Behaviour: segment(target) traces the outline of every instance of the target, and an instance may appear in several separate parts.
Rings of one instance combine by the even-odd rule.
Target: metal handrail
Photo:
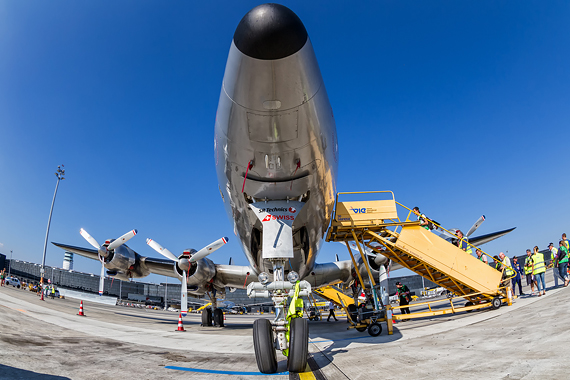
[[[333,220],[337,219],[336,218],[336,210],[337,208],[339,195],[358,194],[367,194],[390,193],[392,196],[392,200],[398,205],[410,211],[409,212],[406,221],[409,221],[409,218],[412,213],[415,214],[413,210],[395,200],[395,196],[393,191],[387,190],[383,191],[372,191],[350,192],[338,192],[336,196],[334,208]],[[500,263],[503,267],[501,273],[504,273],[506,267],[501,261],[496,259],[478,247],[473,245],[466,239],[460,239],[465,242],[466,242],[468,246],[476,250],[480,250],[484,255],[492,259],[496,263]],[[455,235],[452,232],[444,228],[440,225],[434,221],[426,217],[424,217],[438,228],[445,231],[451,235]],[[517,273],[515,269],[509,266],[508,268],[512,270],[516,274],[503,280],[511,279],[515,277]],[[389,219],[395,224],[399,223],[403,223],[398,216],[398,222],[396,222],[392,219]],[[396,226],[396,230],[400,226]]]

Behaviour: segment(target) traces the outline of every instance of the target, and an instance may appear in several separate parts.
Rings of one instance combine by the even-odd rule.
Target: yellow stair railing
[[[332,222],[327,234],[326,241],[352,241],[356,240],[378,254],[382,255],[458,295],[474,301],[482,299],[491,299],[498,296],[509,296],[501,285],[503,281],[503,273],[482,262],[446,240],[420,225],[419,221],[409,221],[411,209],[395,201],[393,191],[377,191],[376,192],[338,193]],[[338,202],[339,195],[352,194],[382,194],[390,194],[392,199],[370,201]],[[401,221],[398,216],[398,206],[409,210],[407,221]],[[494,260],[490,255],[483,253]]]

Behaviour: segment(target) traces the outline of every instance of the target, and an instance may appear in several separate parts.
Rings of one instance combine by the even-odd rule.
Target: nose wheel
[[[298,373],[305,372],[307,364],[308,354],[308,343],[309,331],[308,320],[301,318],[293,318],[290,323],[290,343],[288,363],[288,367],[289,371]]]
[[[258,368],[262,373],[275,373],[277,370],[277,365],[275,341],[271,324],[269,320],[265,319],[258,319],[254,321],[253,328],[253,336],[255,355]]]

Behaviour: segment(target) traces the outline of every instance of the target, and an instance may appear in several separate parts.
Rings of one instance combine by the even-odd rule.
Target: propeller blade
[[[102,263],[101,272],[99,284],[99,295],[101,296],[103,295],[104,285],[104,271],[105,267],[104,266],[104,262],[102,261],[100,262]]]
[[[151,239],[147,238],[146,243],[157,252],[169,259],[173,261],[178,262],[179,261],[177,257],[172,254],[168,249],[164,248],[158,243],[155,241]]]
[[[113,250],[117,248],[125,243],[137,234],[137,230],[135,229],[128,232],[111,243],[109,245],[107,248],[109,251]]]
[[[485,220],[485,216],[483,215],[482,215],[469,230],[466,235],[466,237],[469,237],[472,233],[476,231]]]
[[[192,256],[189,261],[191,262],[195,262],[207,256],[215,251],[220,248],[228,242],[230,240],[226,237],[224,237],[219,239],[207,246],[203,248],[197,252],[193,255]]]
[[[229,265],[233,265],[233,257],[230,257],[229,262],[228,266]]]
[[[81,227],[80,232],[81,236],[94,247],[94,248],[99,249],[101,245],[86,231],[82,228]]]
[[[183,316],[186,316],[188,310],[187,301],[187,272],[183,271],[182,279],[181,294],[181,312]]]
[[[335,254],[335,261],[338,262],[340,261],[339,258],[338,254]]]

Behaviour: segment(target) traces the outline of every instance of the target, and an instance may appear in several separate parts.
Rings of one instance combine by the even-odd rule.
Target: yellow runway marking
[[[302,380],[316,380],[316,378],[313,373],[311,369],[307,363],[306,370],[305,368],[306,372],[299,373],[299,379]]]

